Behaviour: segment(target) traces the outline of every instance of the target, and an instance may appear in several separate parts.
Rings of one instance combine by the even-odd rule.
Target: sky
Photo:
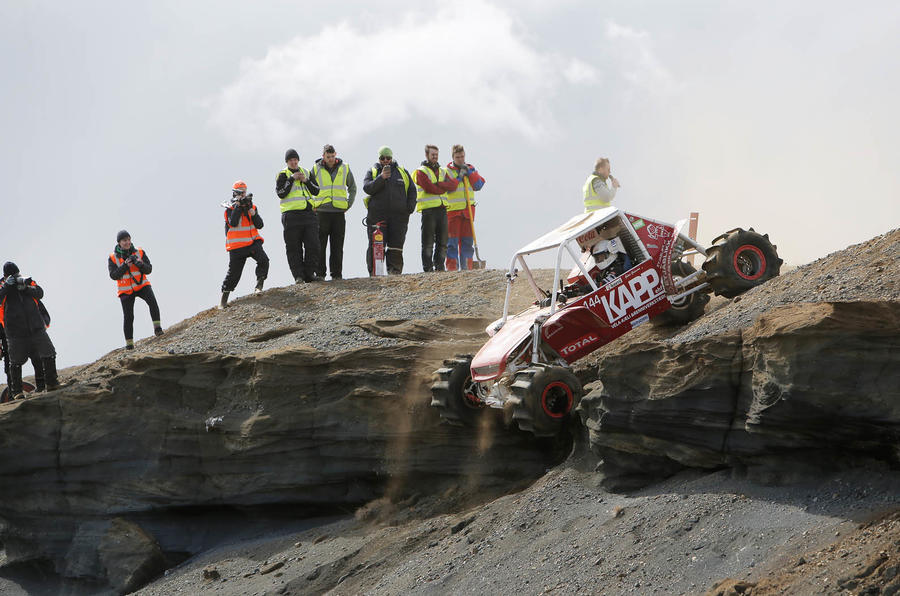
[[[61,367],[88,362],[123,345],[121,308],[105,265],[119,229],[127,229],[155,266],[151,278],[166,327],[216,304],[227,267],[221,208],[235,179],[246,180],[266,223],[262,233],[272,263],[267,288],[290,283],[274,186],[287,147],[297,148],[307,169],[330,142],[358,179],[360,201],[347,213],[344,276],[365,276],[362,180],[380,145],[389,145],[403,167],[417,168],[426,142],[438,145],[445,163],[452,145],[459,142],[487,182],[477,196],[476,235],[488,267],[505,268],[515,250],[582,210],[581,188],[597,157],[606,156],[622,186],[614,203],[626,211],[672,223],[698,211],[700,242],[737,226],[768,233],[786,262],[797,266],[900,226],[900,35],[900,7],[895,2],[761,1],[497,1],[338,3],[156,0],[152,2],[1,0],[0,173],[4,190],[0,215],[0,261],[12,260],[43,287]],[[421,272],[419,215],[412,215],[404,253],[406,272]],[[135,338],[153,333],[147,308],[137,301]],[[235,295],[250,293],[254,282],[250,261]]]

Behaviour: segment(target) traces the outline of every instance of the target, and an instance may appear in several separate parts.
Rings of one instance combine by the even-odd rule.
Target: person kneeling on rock
[[[24,398],[22,375],[22,367],[30,356],[39,358],[43,367],[44,379],[48,391],[60,388],[56,366],[56,351],[46,331],[50,321],[49,315],[41,300],[45,292],[29,277],[22,277],[16,263],[8,262],[3,265],[3,278],[0,284],[0,320],[6,333],[9,350],[9,393],[15,399]]]
[[[227,306],[229,295],[236,287],[241,277],[247,258],[253,258],[256,262],[256,275],[257,281],[254,292],[262,292],[264,281],[267,277],[269,266],[269,259],[262,246],[264,241],[258,230],[264,226],[263,221],[252,201],[252,193],[248,194],[246,183],[240,180],[233,184],[231,203],[226,203],[225,218],[226,246],[229,256],[229,266],[222,288],[222,295],[218,308],[222,309]]]

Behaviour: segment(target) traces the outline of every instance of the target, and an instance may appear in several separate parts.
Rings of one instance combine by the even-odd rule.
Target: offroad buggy
[[[582,396],[582,385],[569,365],[647,321],[657,324],[683,324],[702,316],[711,293],[732,298],[778,275],[782,261],[766,235],[737,228],[718,236],[707,249],[681,232],[687,219],[672,225],[609,207],[577,216],[519,250],[512,258],[508,274],[503,316],[485,329],[490,338],[474,357],[467,355],[448,360],[435,372],[431,405],[439,409],[442,418],[453,425],[472,425],[486,408],[500,408],[521,429],[542,437],[556,435]],[[552,251],[555,257],[554,279],[550,289],[540,288],[525,258]],[[512,287],[521,270],[537,299],[531,307],[513,316],[509,312]],[[691,255],[706,257],[698,271],[684,258]],[[567,275],[562,268],[564,258],[574,260],[574,267]]]

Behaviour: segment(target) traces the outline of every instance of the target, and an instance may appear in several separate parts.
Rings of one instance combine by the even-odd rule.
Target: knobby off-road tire
[[[663,326],[684,325],[702,316],[710,299],[709,294],[702,292],[696,292],[675,303],[672,303],[672,307],[664,312],[651,319],[652,323],[657,326]],[[693,266],[684,261],[676,261],[672,263],[671,270],[673,277],[683,278],[693,274],[696,270]]]
[[[782,261],[777,254],[777,247],[770,242],[767,235],[760,235],[752,229],[746,231],[739,228],[726,233],[714,240],[714,246],[707,250],[707,258],[702,266],[707,274],[707,280],[716,295],[732,298],[779,275]],[[718,239],[725,239],[720,243],[715,243]]]
[[[470,368],[472,359],[472,355],[460,355],[452,359],[444,361],[444,366],[436,371],[437,378],[431,387],[432,395],[431,406],[438,408],[441,418],[450,424],[458,426],[474,426],[485,409],[484,404],[479,402],[474,394]]]
[[[547,437],[559,434],[583,395],[583,388],[581,382],[569,369],[558,366],[533,366],[516,373],[510,388],[517,402],[513,408],[512,419],[516,422],[521,430],[532,433],[538,437]]]

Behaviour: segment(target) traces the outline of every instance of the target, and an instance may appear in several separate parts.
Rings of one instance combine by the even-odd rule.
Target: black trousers
[[[368,227],[368,247],[366,255],[367,268],[370,276],[374,274],[372,236],[375,229],[374,223],[385,222],[382,226],[385,242],[385,257],[387,273],[398,275],[402,273],[404,263],[403,258],[403,249],[408,228],[409,213],[393,214],[376,214],[370,213],[367,217]]]
[[[295,280],[300,279],[310,281],[315,278],[320,250],[319,244],[318,221],[314,212],[310,209],[302,211],[298,210],[282,213],[283,234],[289,267]]]
[[[49,336],[45,330],[32,332],[29,336],[13,337],[8,337],[9,355],[11,364],[20,366],[25,364],[30,357],[35,362],[41,359],[50,358],[55,358],[56,354],[54,346]]]
[[[159,307],[151,286],[148,285],[135,292],[119,296],[121,303],[124,318],[123,329],[126,340],[133,339],[134,304],[137,297],[145,301],[149,308],[151,319],[155,327],[159,326],[160,318],[160,312]]]
[[[229,292],[234,291],[242,275],[242,272],[247,259],[252,257],[256,262],[256,279],[258,280],[267,278],[269,267],[269,259],[262,246],[262,241],[258,240],[248,246],[242,247],[229,251],[229,263],[227,273],[222,285],[222,292]]]
[[[421,213],[422,218],[421,225],[422,258],[423,270],[427,272],[434,270],[444,271],[448,239],[448,224],[445,206],[424,209]]]
[[[324,278],[326,274],[326,247],[330,242],[330,257],[328,264],[332,278],[342,277],[343,246],[345,237],[346,223],[345,214],[341,212],[331,212],[317,211],[320,252],[318,259],[317,273],[320,278]]]

